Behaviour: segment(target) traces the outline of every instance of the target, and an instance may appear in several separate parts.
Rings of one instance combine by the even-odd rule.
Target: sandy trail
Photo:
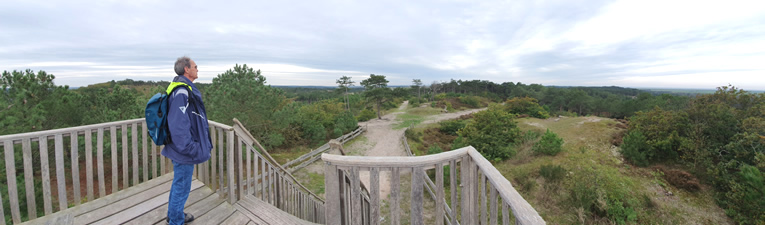
[[[368,142],[364,143],[357,143],[347,148],[351,149],[362,149],[356,154],[367,156],[407,156],[402,141],[404,134],[404,129],[394,130],[393,126],[399,123],[396,119],[396,115],[404,113],[402,112],[397,112],[386,115],[381,119],[375,119],[365,122],[360,122],[359,126],[367,126],[367,132],[363,135],[367,138]],[[427,117],[423,124],[433,123],[456,118],[460,116],[483,110],[486,108],[449,113],[444,113]],[[390,192],[390,172],[383,170],[380,174],[380,195],[383,200],[387,199]],[[369,172],[360,171],[360,180],[369,188]],[[405,110],[408,106],[408,101],[405,101],[399,108],[399,110]]]

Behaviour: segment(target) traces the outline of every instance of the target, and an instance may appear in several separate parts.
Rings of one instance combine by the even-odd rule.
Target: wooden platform
[[[138,185],[79,206],[26,222],[26,224],[166,224],[167,203],[173,176],[171,173]],[[231,205],[198,180],[193,180],[192,185],[192,190],[185,206],[185,212],[193,214],[196,218],[191,224],[313,224],[313,223],[300,219],[254,197],[246,197],[235,204]]]

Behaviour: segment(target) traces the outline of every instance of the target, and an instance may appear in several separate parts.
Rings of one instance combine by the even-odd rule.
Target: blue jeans
[[[174,169],[174,176],[170,192],[168,207],[167,218],[169,218],[169,224],[174,225],[180,225],[184,224],[185,216],[184,211],[184,207],[190,193],[192,177],[194,168],[194,164],[180,164],[173,161]]]

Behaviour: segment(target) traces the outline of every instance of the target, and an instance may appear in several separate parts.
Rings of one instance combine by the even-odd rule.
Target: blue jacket
[[[209,131],[207,116],[201,93],[197,87],[187,78],[183,76],[176,76],[172,82],[182,82],[191,86],[191,92],[187,87],[179,86],[172,91],[168,98],[168,125],[170,133],[170,139],[162,151],[162,155],[171,159],[180,164],[196,164],[204,162],[210,158],[210,154],[212,147]]]

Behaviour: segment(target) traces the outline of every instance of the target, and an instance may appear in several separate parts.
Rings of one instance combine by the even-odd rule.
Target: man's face
[[[198,78],[198,71],[196,63],[195,64],[194,60],[190,60],[190,67],[185,68],[185,76],[191,80],[192,82],[196,79]]]

